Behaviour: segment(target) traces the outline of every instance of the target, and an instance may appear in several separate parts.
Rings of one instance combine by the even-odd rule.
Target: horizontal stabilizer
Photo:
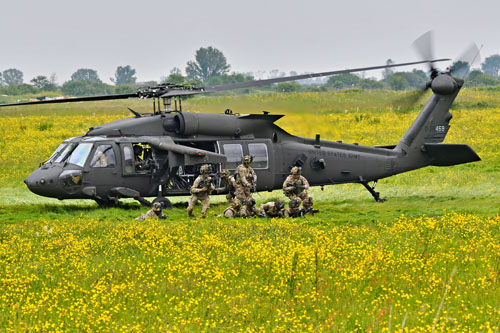
[[[463,144],[424,144],[424,152],[432,158],[430,165],[435,166],[448,166],[472,162],[479,161],[481,160],[474,150],[467,145]]]

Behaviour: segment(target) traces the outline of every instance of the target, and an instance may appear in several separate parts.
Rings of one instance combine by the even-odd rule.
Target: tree
[[[79,69],[71,75],[71,81],[85,81],[93,83],[101,83],[101,81],[98,76],[97,71],[91,69],[87,69],[83,68]]]
[[[85,96],[98,95],[111,94],[115,92],[114,87],[100,82],[92,82],[85,80],[71,80],[66,82],[62,85],[61,90],[64,95],[77,96]]]
[[[395,75],[399,73],[396,73],[390,78],[389,85],[393,90],[405,90],[409,87],[408,84],[408,83],[405,78],[399,75]]]
[[[406,84],[402,84],[406,86],[404,89],[408,88],[409,87],[419,89],[424,89],[428,80],[428,79],[423,71],[418,70],[414,70],[411,72],[394,72],[389,80],[389,85],[393,84],[392,82],[392,78],[397,77],[399,77],[404,80]],[[398,90],[403,90],[401,89],[395,89]],[[393,88],[392,85],[391,88]]]
[[[173,67],[170,72],[170,74],[177,74],[182,75],[182,71],[177,67]]]
[[[56,85],[51,82],[46,76],[43,76],[39,75],[31,80],[30,82],[37,88],[43,91],[53,91],[57,89]]]
[[[454,62],[450,68],[450,72],[454,75],[453,76],[461,78],[463,77],[469,72],[470,68],[469,63],[464,61],[456,61],[458,62]]]
[[[165,81],[166,83],[175,84],[183,84],[186,80],[186,78],[180,74],[174,73],[173,73],[169,75]]]
[[[213,77],[220,76],[229,72],[230,66],[222,52],[217,49],[210,46],[211,47],[205,48],[201,48],[196,51],[195,57],[195,61],[190,61],[187,63],[186,72],[187,76],[192,79],[199,79],[206,81]]]
[[[301,87],[300,84],[294,81],[290,82],[283,82],[278,84],[277,87],[277,91],[282,92],[294,92],[299,91]]]
[[[111,78],[111,81],[115,83],[116,86],[124,85],[124,84],[128,85],[132,85],[136,83],[136,78],[134,75],[136,74],[136,70],[134,69],[129,65],[125,66],[118,66],[115,73],[115,78]]]
[[[468,75],[465,81],[465,86],[468,87],[490,86],[495,86],[500,84],[500,82],[498,79],[486,74],[485,74],[478,70],[472,70]]]
[[[384,84],[374,79],[364,79],[360,82],[359,87],[362,89],[369,90],[382,89],[384,88]]]
[[[389,80],[389,79],[393,74],[393,70],[390,68],[385,68],[383,72],[383,79],[387,81]],[[394,64],[394,61],[391,59],[387,59],[386,64],[386,65],[390,65]]]
[[[0,87],[3,87],[4,83],[3,84],[3,79],[2,72],[0,72]]]
[[[486,58],[482,65],[482,69],[485,74],[495,77],[499,77],[500,63],[500,55],[496,54]]]
[[[18,85],[23,84],[23,72],[17,69],[11,68],[13,69],[8,69],[3,72],[3,81],[5,85],[9,86],[14,85]]]
[[[345,74],[340,74],[332,76],[327,80],[326,86],[331,87],[337,89],[342,89],[356,87],[360,84],[361,79],[357,76],[353,74],[349,73],[343,73]]]

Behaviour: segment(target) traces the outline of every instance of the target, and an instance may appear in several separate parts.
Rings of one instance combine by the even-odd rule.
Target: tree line
[[[81,67],[72,74],[70,79],[59,86],[56,81],[55,73],[48,77],[43,75],[35,76],[29,83],[24,83],[23,72],[18,69],[13,68],[0,71],[0,93],[6,95],[35,94],[45,92],[59,92],[68,96],[81,96],[128,93],[137,90],[138,86],[159,84],[155,81],[137,84],[136,71],[129,65],[117,67],[113,78],[109,78],[113,85],[102,82],[96,70]],[[351,73],[332,76],[326,80],[306,83],[292,82],[286,82],[259,88],[261,90],[275,90],[283,92],[306,91],[321,91],[350,88],[369,89],[388,89],[399,90],[420,89],[425,87],[429,80],[429,74],[421,70],[414,70],[406,72],[395,72],[388,67],[383,73],[383,78],[378,80]],[[231,67],[223,53],[219,50],[211,46],[206,48],[202,47],[195,52],[195,59],[187,62],[184,76],[179,68],[174,67],[168,76],[160,80],[160,83],[185,84],[196,86],[208,86],[233,83],[254,80],[252,73],[245,73],[230,72]],[[481,70],[473,70],[468,73],[466,87],[491,86],[500,86],[500,55],[496,54],[485,59],[481,66]],[[285,76],[285,73],[275,70],[270,73],[274,77]],[[393,64],[392,60],[388,59],[386,64]],[[467,64],[461,64],[468,70]],[[295,71],[289,75],[298,75]]]

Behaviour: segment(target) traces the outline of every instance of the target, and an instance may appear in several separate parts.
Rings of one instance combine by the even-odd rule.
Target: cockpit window
[[[97,147],[94,153],[93,157],[91,161],[90,166],[94,168],[101,168],[114,167],[116,163],[114,150],[111,145],[107,144],[102,144]]]
[[[67,144],[68,143],[61,143],[54,152],[46,162],[47,163],[51,163],[56,159],[58,155],[61,151]]]
[[[69,153],[72,151],[76,144],[74,143],[70,143],[65,147],[57,157],[55,155],[56,158],[54,162],[57,163],[59,163],[65,160]]]
[[[93,144],[91,143],[80,143],[75,149],[72,153],[68,161],[68,163],[77,165],[81,167],[83,167],[86,161],[91,149]]]

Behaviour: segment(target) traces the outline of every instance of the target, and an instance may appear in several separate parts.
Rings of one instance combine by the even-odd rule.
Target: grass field
[[[150,104],[144,101],[96,102],[0,110],[0,288],[0,326],[6,330],[181,331],[301,331],[306,330],[329,331],[359,330],[364,331],[497,331],[500,324],[500,152],[500,92],[484,90],[464,90],[452,110],[451,129],[444,143],[468,143],[482,158],[481,162],[445,168],[426,168],[380,181],[376,189],[389,201],[377,204],[361,185],[336,185],[310,191],[321,213],[302,219],[226,219],[214,218],[187,220],[185,198],[176,198],[166,221],[134,221],[145,209],[129,201],[127,209],[104,209],[89,201],[60,201],[36,196],[26,189],[22,180],[66,138],[79,135],[92,126],[128,116],[127,106],[141,112],[149,112]],[[222,112],[228,107],[239,113],[268,111],[287,115],[277,123],[291,133],[312,138],[317,132],[326,140],[340,140],[368,145],[397,143],[419,112],[391,102],[402,97],[402,93],[382,91],[343,91],[332,93],[308,93],[192,98],[184,104],[185,109],[203,112]],[[284,196],[280,191],[254,196],[259,203]],[[219,213],[225,208],[224,197],[214,197],[211,213]]]

